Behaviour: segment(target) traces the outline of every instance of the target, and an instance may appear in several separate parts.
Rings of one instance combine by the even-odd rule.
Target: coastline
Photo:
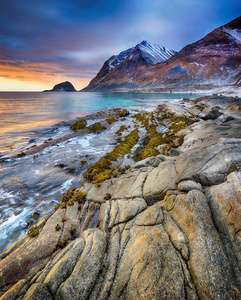
[[[88,290],[88,295],[96,293],[104,299],[109,295],[115,298],[123,294],[128,295],[128,290],[119,288],[136,281],[140,284],[134,273],[126,274],[125,263],[135,266],[134,257],[135,250],[139,259],[148,254],[152,260],[158,260],[155,251],[167,259],[175,259],[181,255],[181,265],[190,259],[190,253],[198,257],[202,247],[213,254],[218,262],[213,266],[218,275],[224,271],[220,264],[219,260],[224,260],[228,267],[228,281],[225,294],[228,298],[230,292],[239,296],[237,283],[230,274],[236,270],[229,263],[222,249],[222,239],[218,238],[210,216],[210,209],[212,214],[216,212],[213,207],[218,204],[215,190],[217,185],[232,183],[235,192],[239,181],[240,151],[241,100],[237,98],[228,99],[221,96],[211,96],[200,99],[185,99],[176,105],[166,104],[158,107],[151,112],[143,112],[130,130],[123,134],[120,143],[135,129],[142,135],[140,144],[136,147],[131,145],[130,152],[123,155],[122,159],[111,160],[112,165],[99,174],[111,170],[110,178],[96,179],[73,192],[64,203],[64,207],[59,207],[48,220],[43,217],[38,223],[39,233],[34,238],[26,235],[1,255],[0,265],[2,269],[1,284],[2,293],[15,284],[13,289],[8,291],[4,297],[32,297],[37,293],[46,294],[51,300],[54,294],[67,299],[67,291],[71,291],[73,285],[78,285],[78,296],[85,297]],[[201,234],[193,223],[195,231],[194,238],[190,235],[180,213],[181,206],[173,213],[175,198],[181,198],[190,217],[201,221],[205,228]],[[204,268],[210,262],[204,257],[199,262],[193,261],[195,272],[201,267],[202,274],[198,274],[197,282],[186,278],[189,285],[188,293],[193,297],[200,294],[206,287],[200,287],[201,277],[206,275]],[[158,130],[160,125],[170,129],[162,134],[164,143],[159,147],[145,148],[155,136],[147,130],[154,127]],[[87,275],[87,290],[75,276],[76,268],[81,279],[86,275],[85,270],[78,264],[79,258],[94,270]],[[45,148],[53,146],[52,142],[60,143],[76,136],[87,134],[87,128],[83,130],[47,143]],[[208,248],[197,241],[198,234],[202,241],[211,231],[210,243],[217,242],[217,247]],[[123,160],[138,154],[139,160],[124,170]],[[160,232],[164,240],[160,246],[170,250],[158,252],[159,247],[155,242]],[[219,277],[216,288],[212,290],[212,295],[219,295],[223,283]],[[201,213],[190,211],[187,205],[190,198]],[[180,284],[175,289],[174,295],[183,294],[186,288]],[[147,295],[152,295],[151,288],[156,279],[151,276],[151,282],[146,291]],[[233,165],[221,159],[223,154],[230,155]],[[156,248],[153,252],[146,249],[151,240]],[[68,270],[61,279],[61,263]],[[141,268],[138,272],[145,277],[149,272]],[[175,269],[175,265],[163,267],[169,272]],[[102,125],[108,129],[113,125],[105,121]],[[135,243],[142,245],[140,249],[146,247],[144,252],[135,247]],[[192,272],[187,265],[185,270],[194,279]],[[195,255],[195,248],[193,242],[201,246]],[[17,277],[15,266],[17,258],[19,271]],[[229,222],[221,220],[223,226],[229,227]],[[36,149],[37,153],[43,150],[43,144]],[[94,245],[88,255],[89,242]],[[202,213],[201,205],[205,205],[205,212]],[[157,154],[152,157],[147,150]],[[223,189],[223,199],[228,199]],[[212,207],[207,209],[207,199]],[[168,289],[167,281],[162,289]],[[121,257],[126,252],[126,261]],[[34,155],[31,151],[24,155]],[[183,277],[181,269],[178,276]],[[108,112],[104,117],[111,117]],[[78,200],[71,200],[74,195]],[[144,241],[139,240],[144,234]],[[61,229],[56,230],[58,223]],[[161,275],[164,270],[158,269]],[[207,213],[208,221],[204,220]],[[216,251],[221,252],[216,257]],[[169,235],[169,242],[165,239]],[[124,118],[121,124],[125,125]],[[222,211],[225,215],[225,206]],[[107,255],[107,261],[103,259]],[[24,263],[25,269],[21,269]],[[96,262],[91,261],[94,257]]]

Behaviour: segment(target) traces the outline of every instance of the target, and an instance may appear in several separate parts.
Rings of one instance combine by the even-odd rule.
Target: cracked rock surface
[[[85,203],[57,210],[48,220],[39,235],[33,238],[26,237],[3,255],[0,264],[0,281],[1,299],[140,299],[241,299],[241,139],[221,139],[217,144],[200,149],[192,149],[172,158],[161,155],[154,159],[150,158],[133,166],[121,176],[104,182],[99,188],[92,184],[87,184],[81,189],[88,194]],[[61,229],[56,231],[57,222]],[[66,221],[62,222],[64,216]]]

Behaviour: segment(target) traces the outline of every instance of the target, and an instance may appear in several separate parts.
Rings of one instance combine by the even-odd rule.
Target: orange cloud
[[[77,73],[75,68],[71,68],[60,65],[56,63],[32,63],[28,61],[20,60],[8,60],[8,61],[0,59],[0,91],[41,91],[45,89],[51,89],[54,85],[67,80],[73,84],[78,91],[89,84],[90,78],[86,78],[86,74],[93,78],[96,74],[96,71],[85,70],[81,70]],[[85,76],[81,76],[82,72]]]

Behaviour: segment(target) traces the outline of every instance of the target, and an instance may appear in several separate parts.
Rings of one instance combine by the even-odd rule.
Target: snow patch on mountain
[[[143,41],[135,47],[135,49],[139,49],[142,53],[143,58],[145,58],[148,63],[148,64],[153,65],[158,64],[156,63],[162,62],[167,60],[176,53],[176,51],[154,44],[144,40],[145,41]]]
[[[236,29],[232,29],[226,28],[224,26],[223,30],[235,39],[237,43],[241,44],[241,30]]]
[[[115,55],[111,56],[109,60],[108,59],[109,70],[111,70],[115,68],[128,57],[134,48],[134,47],[127,50],[123,51],[118,55]]]

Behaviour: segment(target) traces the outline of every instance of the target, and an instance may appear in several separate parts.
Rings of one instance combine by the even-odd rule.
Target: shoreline
[[[51,137],[47,144],[46,141],[39,144],[38,145],[34,144],[29,147],[25,147],[19,151],[15,154],[9,155],[4,155],[1,157],[1,161],[5,161],[3,160],[8,159],[20,157],[21,153],[26,151],[26,155],[31,155],[41,151],[48,147],[61,143],[75,137],[79,136],[83,136],[91,132],[89,131],[82,131],[80,132],[72,132],[74,133],[68,132],[67,134],[63,134],[52,139]],[[68,120],[58,122],[41,130],[49,131],[50,132],[55,130],[62,126],[67,127],[74,123],[80,119],[93,120],[98,120],[100,116],[98,116],[99,112],[103,113],[100,121],[108,117],[111,112],[117,108],[107,108],[107,109],[96,111],[90,113],[84,114],[80,117]],[[219,94],[211,95],[207,95],[205,92],[205,96],[196,98],[197,101],[200,98],[201,101],[205,100],[206,97],[208,101],[212,101],[213,103],[220,100],[235,103],[235,97],[228,95],[217,95]],[[183,98],[184,101],[195,101],[194,98],[186,99],[188,98]],[[109,124],[105,124],[106,128],[110,128]],[[35,149],[29,150],[34,147]]]
[[[206,149],[213,149],[214,145],[225,148],[229,143],[238,144],[241,137],[240,127],[241,123],[240,99],[232,98],[232,103],[223,97],[215,98],[210,96],[197,99],[184,99],[178,104],[165,104],[156,108],[151,112],[142,113],[134,123],[137,131],[143,130],[139,147],[129,146],[136,150],[125,153],[124,157],[137,155],[139,160],[128,168],[120,169],[123,160],[111,160],[111,165],[98,174],[109,173],[103,180],[96,177],[92,182],[86,183],[82,188],[78,188],[73,193],[77,200],[73,200],[69,195],[66,202],[62,200],[63,207],[58,208],[46,221],[44,216],[37,224],[40,231],[36,237],[24,236],[1,255],[0,265],[5,259],[10,265],[5,271],[11,273],[11,266],[17,254],[24,260],[30,257],[32,262],[32,250],[24,256],[21,249],[38,246],[42,243],[41,249],[34,254],[36,258],[41,259],[40,251],[46,251],[47,239],[51,237],[47,233],[47,228],[53,233],[51,238],[55,248],[50,248],[49,258],[43,261],[37,269],[40,272],[36,278],[41,277],[42,271],[47,272],[45,266],[47,261],[54,259],[55,255],[64,251],[72,244],[82,239],[86,239],[88,234],[99,234],[106,231],[111,232],[112,236],[116,232],[114,228],[144,214],[155,206],[158,201],[162,202],[166,195],[171,194],[171,190],[183,190],[173,182],[174,178],[173,164],[183,157],[188,160],[187,152],[195,156],[199,153],[201,148]],[[163,191],[156,194],[153,178],[147,181],[150,172],[155,172],[162,165],[168,169],[166,176],[171,176],[169,185],[165,187]],[[28,268],[17,277],[23,284],[20,289],[14,288],[19,294],[24,284],[26,292],[35,283],[47,284],[48,288],[52,289],[47,281],[33,280],[33,267],[32,263],[28,262]],[[158,129],[160,125],[169,128],[169,133],[163,133],[161,137],[163,144],[158,147],[147,148],[151,140],[157,137],[147,130],[154,127]],[[17,279],[10,279],[11,275],[4,273],[3,280],[7,276],[11,283],[8,288],[15,283]],[[224,182],[229,174],[235,170],[232,169],[229,173],[216,182]],[[116,146],[120,150],[117,143],[112,151],[106,154],[117,153]],[[75,135],[87,134],[86,128]],[[200,184],[198,177],[194,177],[192,181]],[[123,143],[131,129],[121,139]],[[60,224],[61,230],[57,230],[56,224]],[[99,237],[104,243],[105,235]],[[89,175],[93,171],[89,165]],[[203,178],[200,185],[205,186]],[[155,153],[160,153],[153,156],[148,153]],[[143,188],[148,182],[149,188]],[[60,221],[66,215],[66,221]],[[205,182],[212,186],[213,182]],[[127,202],[133,199],[133,204]],[[42,293],[45,288],[42,284]],[[124,119],[121,125],[125,125]],[[37,151],[43,151],[40,147]],[[27,155],[33,155],[30,151]],[[107,129],[111,128],[112,122]],[[93,175],[96,176],[96,169]],[[215,180],[210,177],[208,180]],[[107,207],[111,204],[111,209]],[[128,209],[128,205],[133,208]],[[183,181],[178,180],[179,184]],[[167,143],[163,143],[164,139]]]

